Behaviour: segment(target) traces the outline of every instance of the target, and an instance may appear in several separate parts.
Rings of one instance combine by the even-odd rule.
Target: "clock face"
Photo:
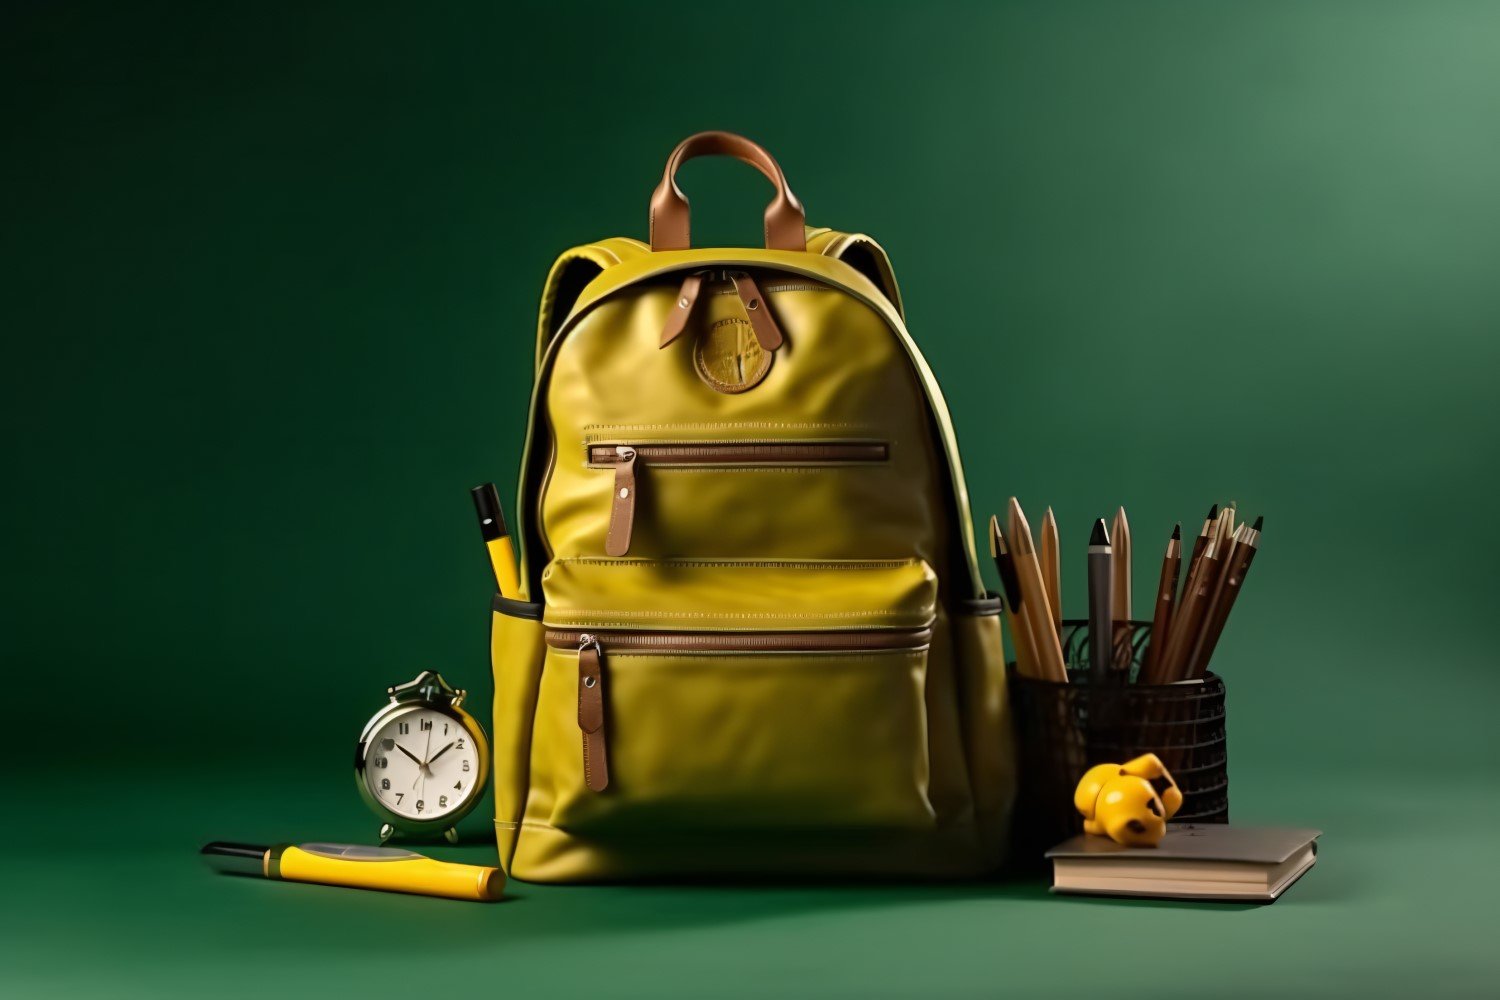
[[[457,812],[475,796],[480,778],[480,763],[473,735],[453,717],[430,708],[416,707],[390,718],[370,736],[365,749],[364,779],[373,798],[394,815],[413,820],[434,821]]]

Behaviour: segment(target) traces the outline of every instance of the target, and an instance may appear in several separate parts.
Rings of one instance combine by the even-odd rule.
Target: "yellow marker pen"
[[[269,847],[216,841],[203,847],[201,852],[213,868],[224,873],[261,876],[267,878],[490,902],[501,897],[506,878],[499,868],[443,862],[401,849],[331,843],[283,844]]]
[[[498,590],[502,596],[512,600],[520,600],[519,578],[515,554],[507,530],[498,494],[493,483],[485,483],[471,490],[482,533],[489,555]]]

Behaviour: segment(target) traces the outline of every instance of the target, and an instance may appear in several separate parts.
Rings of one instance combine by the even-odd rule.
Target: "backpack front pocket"
[[[909,828],[931,826],[925,700],[927,653],[934,611],[935,582],[924,562],[776,563],[602,561],[553,567],[559,606],[548,606],[547,652],[537,710],[534,794],[530,817],[574,833],[615,830],[823,827],[832,828]],[[586,609],[568,605],[584,578],[608,589],[618,607]],[[673,591],[683,596],[676,610],[666,607]],[[697,601],[722,610],[694,610]],[[640,589],[650,575],[655,587]]]
[[[882,465],[889,460],[889,444],[878,441],[769,441],[765,442],[679,442],[643,444],[596,444],[588,447],[589,468],[614,470],[605,551],[610,556],[625,556],[629,551],[645,470],[780,470]]]

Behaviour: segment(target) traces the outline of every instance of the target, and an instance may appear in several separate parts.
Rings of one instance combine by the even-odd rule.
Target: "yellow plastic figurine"
[[[1166,823],[1181,807],[1182,795],[1170,773],[1156,755],[1147,753],[1124,764],[1101,764],[1090,768],[1079,782],[1074,795],[1075,806],[1084,818],[1084,831],[1089,834],[1104,835],[1125,846],[1156,847],[1166,833]]]

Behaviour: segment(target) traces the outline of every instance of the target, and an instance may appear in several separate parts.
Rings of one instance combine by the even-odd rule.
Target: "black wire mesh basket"
[[[1150,630],[1150,622],[1133,622],[1112,640],[1121,651],[1129,642],[1129,682],[1096,687],[1089,683],[1090,636],[1086,620],[1065,620],[1060,631],[1069,684],[1020,677],[1009,664],[1009,679],[1019,752],[1020,785],[1013,826],[1014,853],[1018,862],[1036,864],[1045,850],[1082,830],[1082,820],[1073,803],[1073,791],[1086,769],[1098,763],[1126,761],[1145,753],[1155,753],[1167,765],[1183,794],[1183,804],[1171,822],[1228,823],[1229,816],[1225,686],[1221,678],[1209,671],[1203,679],[1166,685],[1136,685]]]

